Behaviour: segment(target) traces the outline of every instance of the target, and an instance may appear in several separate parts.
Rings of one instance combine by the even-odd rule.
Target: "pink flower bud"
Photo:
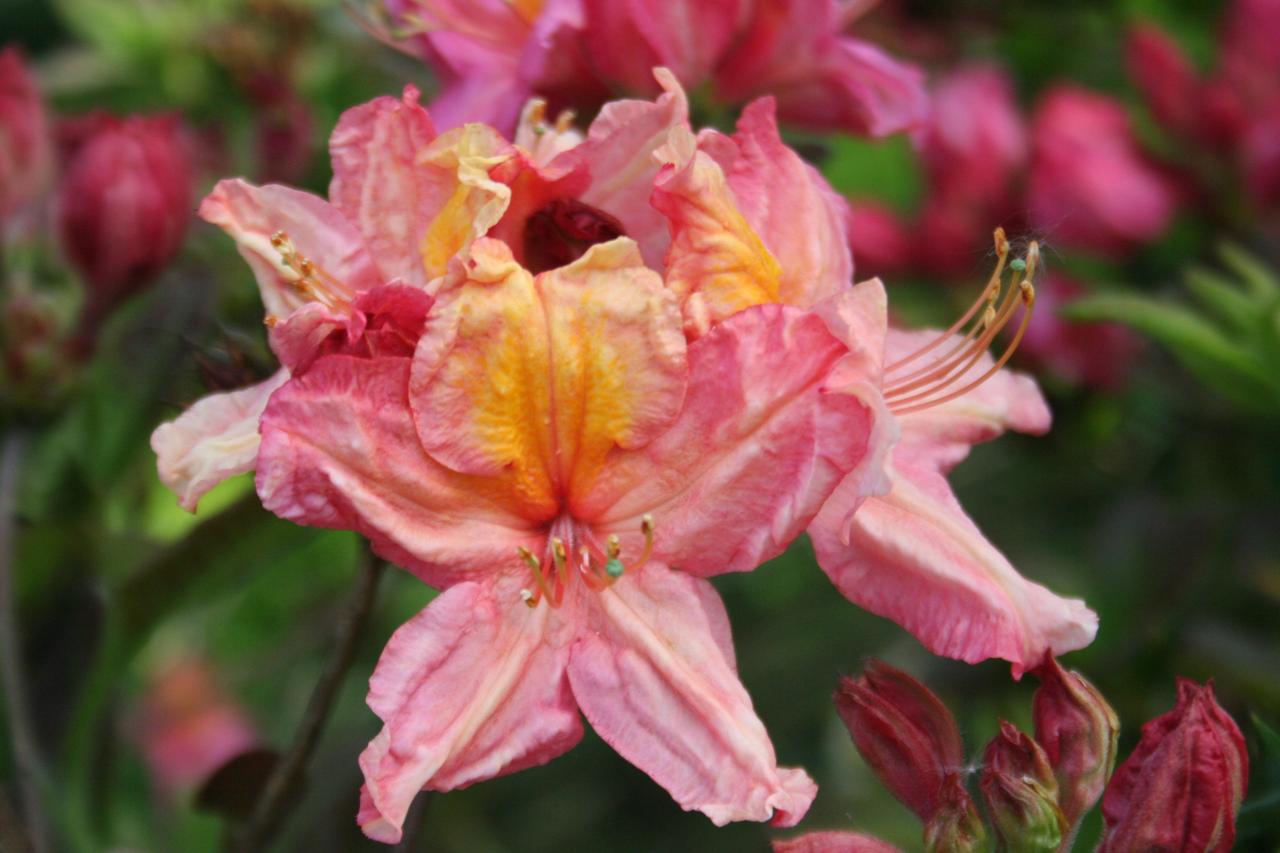
[[[1119,853],[1136,850],[1179,850],[1224,853],[1232,849],[1235,836],[1235,818],[1247,789],[1248,759],[1242,734],[1230,716],[1216,703],[1211,686],[1179,678],[1177,704],[1171,711],[1144,724],[1137,748],[1117,770],[1103,798],[1102,811],[1107,830],[1098,853]]]
[[[959,773],[954,773],[947,776],[940,793],[940,807],[924,828],[924,846],[926,853],[974,853],[985,849],[985,830]]]
[[[72,146],[58,193],[56,217],[60,239],[70,262],[85,278],[90,290],[86,316],[89,323],[147,282],[168,264],[179,250],[191,216],[193,173],[178,121],[170,117],[131,117],[123,119],[103,116],[89,123],[76,134],[83,140]]]
[[[11,47],[0,51],[0,222],[40,193],[49,177],[52,163],[51,144],[43,101],[19,51]]]
[[[952,72],[940,80],[933,92],[931,121],[924,135],[923,153],[930,175],[932,192],[950,197],[991,200],[1000,195],[1025,164],[1027,156],[1027,136],[1022,116],[1015,101],[1012,83],[1001,68],[990,65],[972,65]]]
[[[1043,748],[1058,782],[1058,803],[1069,825],[1073,826],[1097,803],[1114,769],[1119,722],[1115,713],[1100,692],[1079,673],[1063,669],[1051,655],[1035,672],[1041,683],[1034,696],[1033,705],[1036,739]]]
[[[1033,121],[1033,158],[1029,186],[1032,225],[1064,244],[1116,257],[1159,237],[1169,225],[1176,210],[1178,195],[1172,182],[1145,159],[1132,132],[1123,106],[1111,98],[1065,84],[1049,91],[1041,101]]]
[[[940,808],[944,784],[948,777],[961,771],[963,763],[963,746],[954,718],[938,697],[909,675],[880,661],[870,661],[861,679],[841,678],[835,697],[837,711],[848,728],[858,750],[889,791],[928,824]]]
[[[1153,116],[1165,127],[1179,133],[1195,133],[1200,111],[1200,83],[1195,70],[1177,43],[1159,28],[1151,25],[1144,25],[1134,29],[1129,36],[1127,50],[1129,73],[1136,84]]]
[[[1001,849],[1016,853],[1051,853],[1060,847],[1069,825],[1058,805],[1058,784],[1044,748],[1009,722],[1002,721],[1000,731],[987,746],[980,786]]]

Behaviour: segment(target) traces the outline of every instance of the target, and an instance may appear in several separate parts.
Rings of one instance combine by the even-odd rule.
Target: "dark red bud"
[[[1057,803],[1058,785],[1048,758],[1041,746],[1010,723],[1002,721],[1000,731],[986,748],[980,787],[1001,849],[1014,853],[1052,853],[1058,849],[1068,831],[1068,825]]]

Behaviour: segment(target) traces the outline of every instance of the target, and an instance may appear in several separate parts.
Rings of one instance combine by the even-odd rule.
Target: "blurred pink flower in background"
[[[1037,308],[1019,350],[1020,363],[1032,365],[1072,384],[1100,390],[1118,390],[1126,384],[1142,344],[1141,338],[1128,327],[1112,323],[1084,323],[1067,320],[1060,313],[1061,309],[1089,292],[1082,284],[1061,273],[1050,271],[1037,282]]]
[[[1123,105],[1112,98],[1064,83],[1047,91],[1038,103],[1032,123],[1033,156],[1029,181],[1029,208],[1033,226],[1049,239],[1068,247],[1092,251],[1109,256],[1120,256],[1160,236],[1171,223],[1179,200],[1175,184],[1146,159],[1138,145]]]
[[[431,107],[436,121],[445,129],[466,121],[483,121],[509,133],[524,103],[534,94],[546,98],[553,110],[574,106],[591,109],[612,94],[655,95],[652,68],[667,66],[687,89],[707,87],[717,101],[736,105],[763,94],[776,95],[781,120],[804,127],[882,136],[914,128],[923,121],[927,107],[922,72],[865,42],[842,34],[870,4],[822,0],[539,0],[461,3],[456,0],[385,0],[391,33],[430,63],[444,78],[444,90]]]
[[[192,215],[194,183],[190,152],[179,119],[168,116],[119,118],[105,115],[95,115],[72,121],[63,131],[64,171],[57,190],[55,205],[56,230],[69,263],[84,277],[88,289],[84,321],[90,327],[106,312],[157,275],[174,258],[181,247]]]
[[[1192,850],[1210,853],[1228,853],[1234,846],[1236,816],[1246,793],[1249,763],[1244,739],[1237,725],[1215,700],[1212,687],[1179,678],[1176,707],[1143,725],[1141,739],[1131,755],[1117,769],[1103,798],[1102,809],[1106,830],[1099,853],[1124,853],[1135,850]]]
[[[167,794],[173,795],[196,788],[229,760],[259,743],[255,728],[244,711],[220,683],[211,665],[203,660],[192,658],[173,663],[153,675],[144,695],[136,720],[135,737],[139,740],[146,763],[158,787]]]
[[[929,177],[931,194],[980,201],[997,208],[1008,203],[1012,185],[1025,166],[1028,153],[1027,134],[1021,112],[1014,96],[1012,80],[1001,67],[985,63],[974,63],[950,71],[937,82],[932,91],[932,110],[929,123],[923,133],[922,152]],[[988,232],[995,223],[987,223]]]
[[[53,164],[52,145],[43,99],[19,49],[8,47],[0,51],[0,226],[17,209],[30,202],[45,189],[51,177]]]
[[[916,253],[921,249],[912,232],[912,226],[907,220],[885,204],[868,199],[858,199],[851,202],[848,229],[850,247],[860,276],[891,278],[910,272],[918,260]]]

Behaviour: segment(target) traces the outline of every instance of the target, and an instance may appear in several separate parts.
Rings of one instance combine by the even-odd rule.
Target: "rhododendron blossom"
[[[884,288],[875,280],[853,286],[843,204],[822,179],[779,139],[770,99],[748,106],[734,136],[690,130],[684,92],[661,70],[658,100],[609,103],[582,138],[566,126],[545,127],[537,103],[526,111],[515,145],[481,124],[437,134],[412,90],[349,110],[333,134],[330,203],[286,188],[222,182],[201,209],[234,237],[259,278],[281,373],[260,387],[204,400],[154,434],[161,474],[189,506],[228,473],[253,468],[264,506],[296,523],[360,531],[377,551],[443,592],[391,638],[372,678],[368,702],[385,726],[360,758],[366,781],[359,819],[368,836],[393,842],[419,789],[448,790],[551,760],[582,737],[581,712],[605,741],[667,789],[681,806],[715,820],[799,821],[816,792],[804,771],[782,768],[737,674],[725,610],[706,577],[756,568],[809,527],[826,568],[846,594],[904,623],[935,650],[972,660],[1001,655],[1021,668],[1092,639],[1092,613],[1020,578],[962,516],[939,473],[1001,427],[1044,429],[1048,415],[1031,381],[999,372],[984,350],[1029,294],[1030,284],[983,291],[974,332],[957,347],[921,348],[911,372],[895,371],[907,334],[888,331]]]

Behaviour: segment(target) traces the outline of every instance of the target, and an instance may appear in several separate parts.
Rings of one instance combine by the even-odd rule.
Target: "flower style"
[[[651,67],[668,66],[683,85],[695,89],[709,82],[718,101],[738,104],[769,91],[777,95],[782,119],[808,128],[884,136],[919,126],[927,108],[922,73],[863,41],[841,34],[872,4],[830,0],[550,0],[459,2],[455,0],[384,0],[390,34],[433,66],[445,79],[445,89],[430,109],[445,128],[467,120],[483,120],[502,129],[510,127],[527,99],[537,94],[559,107],[593,107],[612,93],[656,95]]]
[[[263,505],[298,524],[358,530],[377,551],[443,592],[392,637],[371,680],[369,703],[385,726],[360,758],[366,781],[358,820],[371,838],[393,841],[418,790],[446,790],[546,762],[578,742],[583,713],[602,738],[667,789],[679,804],[714,820],[799,821],[816,792],[804,771],[782,768],[736,672],[726,613],[706,577],[755,568],[809,528],[842,589],[855,573],[878,573],[868,600],[919,632],[932,647],[970,659],[1000,654],[1020,666],[1089,641],[1093,615],[1022,580],[967,529],[937,470],[1006,422],[1043,427],[1048,415],[1028,379],[984,376],[986,347],[1020,302],[987,287],[979,332],[914,375],[884,373],[902,333],[887,332],[884,289],[877,280],[853,286],[843,203],[816,173],[780,141],[771,99],[748,106],[734,136],[690,130],[683,90],[661,70],[657,100],[609,103],[584,135],[542,122],[543,105],[526,109],[515,145],[481,124],[437,134],[413,89],[348,111],[330,140],[335,174],[328,202],[285,188],[223,181],[205,201],[201,215],[229,231],[258,277],[281,373],[257,387],[205,399],[153,436],[162,477],[189,508],[222,477],[255,467]],[[893,463],[928,481],[926,498],[896,501],[880,524],[908,528],[921,508],[933,553],[852,553],[844,533],[851,510],[897,481],[883,475],[899,420],[920,423],[917,447]],[[923,579],[935,583],[924,615],[903,591]],[[999,395],[1017,393],[1012,415]]]

